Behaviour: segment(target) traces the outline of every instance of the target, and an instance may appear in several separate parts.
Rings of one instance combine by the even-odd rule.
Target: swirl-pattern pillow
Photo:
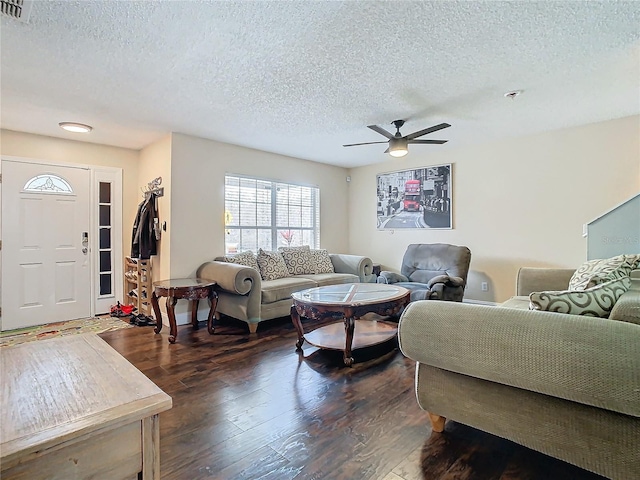
[[[324,249],[314,249],[310,251],[310,255],[311,261],[314,266],[314,273],[320,274],[321,273],[335,273],[334,267],[329,254],[328,250]]]
[[[637,267],[639,259],[637,255],[619,255],[606,259],[599,259],[587,261],[577,269],[572,276],[569,283],[569,290],[586,290],[596,285],[620,278],[628,277],[633,269]]]
[[[257,261],[261,275],[263,280],[273,280],[281,278],[288,277],[289,273],[285,262],[282,256],[279,252],[265,251],[263,249],[259,248],[257,256]]]
[[[295,247],[279,247],[278,250],[282,255],[290,275],[312,274],[316,272],[310,256],[310,248],[307,244],[303,246]]]
[[[251,251],[248,251],[224,257],[224,260],[229,263],[233,263],[238,264],[252,268],[253,268],[259,272],[259,268],[256,257]]]
[[[632,280],[628,277],[622,277],[582,291],[556,291],[536,292],[530,293],[530,310],[539,310],[587,316],[607,318],[620,296],[628,290]]]

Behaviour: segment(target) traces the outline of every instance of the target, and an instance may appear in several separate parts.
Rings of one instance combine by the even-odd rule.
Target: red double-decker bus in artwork
[[[420,180],[407,180],[405,183],[405,187],[403,201],[403,207],[405,211],[420,211]]]

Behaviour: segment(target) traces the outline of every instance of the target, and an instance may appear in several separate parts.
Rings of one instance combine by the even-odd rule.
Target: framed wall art
[[[452,211],[451,164],[446,164],[381,174],[377,174],[377,226],[378,230],[403,229],[452,229]]]

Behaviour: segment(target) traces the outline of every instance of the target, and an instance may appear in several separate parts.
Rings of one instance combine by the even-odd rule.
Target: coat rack
[[[162,181],[162,177],[158,177],[147,183],[147,187],[140,187],[146,199],[152,194],[158,197],[162,197],[164,194],[164,187],[160,187]]]

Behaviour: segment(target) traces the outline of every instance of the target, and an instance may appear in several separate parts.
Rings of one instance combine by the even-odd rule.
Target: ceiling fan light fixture
[[[92,131],[93,127],[84,124],[73,122],[60,122],[59,125],[64,130],[75,133],[88,133]]]
[[[408,151],[407,140],[404,138],[394,138],[389,140],[389,154],[394,157],[398,158],[407,155]]]

